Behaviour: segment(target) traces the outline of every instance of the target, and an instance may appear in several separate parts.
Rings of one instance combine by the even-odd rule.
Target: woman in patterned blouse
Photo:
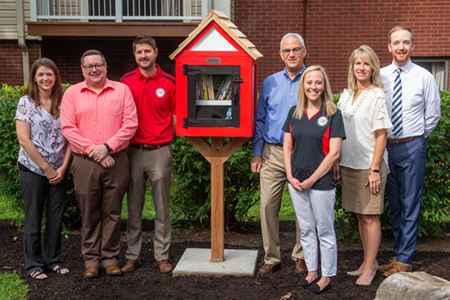
[[[18,164],[20,172],[20,181],[25,210],[25,221],[23,242],[24,246],[25,268],[28,275],[35,279],[46,279],[45,270],[53,271],[59,274],[67,274],[69,270],[60,266],[61,238],[61,232],[67,188],[68,168],[71,152],[71,148],[62,135],[59,117],[59,109],[62,98],[62,90],[59,72],[54,62],[47,58],[41,58],[33,64],[30,74],[29,85],[24,96],[20,98],[15,117],[17,134],[20,145]],[[41,250],[41,223],[46,202],[46,219],[44,239],[44,257]]]

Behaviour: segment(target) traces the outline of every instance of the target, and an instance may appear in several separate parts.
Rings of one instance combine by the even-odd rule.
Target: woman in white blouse
[[[335,165],[335,179],[342,178],[342,207],[357,214],[359,230],[364,251],[364,261],[358,269],[347,274],[359,277],[355,284],[362,285],[370,285],[378,268],[376,258],[381,238],[381,229],[378,215],[382,214],[384,206],[384,190],[388,171],[387,162],[387,153],[385,149],[387,134],[393,128],[389,118],[389,103],[383,89],[383,85],[380,76],[379,60],[372,48],[364,44],[352,53],[349,60],[348,81],[348,88],[342,93],[338,105],[342,112],[347,139],[343,141],[340,162]]]
[[[25,268],[28,275],[35,279],[44,279],[48,277],[43,271],[47,270],[62,274],[68,273],[69,269],[61,267],[60,263],[61,243],[61,232],[67,188],[67,170],[71,154],[71,148],[62,135],[59,114],[59,110],[62,98],[62,91],[61,82],[58,70],[53,61],[47,58],[41,58],[33,64],[30,74],[29,85],[25,94],[19,101],[15,117],[17,134],[20,145],[18,164],[20,172],[20,181],[25,210],[25,220],[23,244],[24,248]],[[41,225],[44,206],[46,210],[46,219],[44,239],[44,256],[41,250]]]

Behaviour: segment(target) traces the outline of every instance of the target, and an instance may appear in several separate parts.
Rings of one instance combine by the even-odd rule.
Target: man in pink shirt
[[[74,180],[75,193],[82,215],[82,252],[86,268],[83,278],[94,278],[99,276],[100,267],[104,267],[108,276],[123,275],[118,266],[118,261],[120,249],[120,224],[122,201],[129,182],[129,163],[127,155],[124,150],[135,133],[138,125],[136,107],[131,93],[128,87],[122,83],[111,81],[106,78],[107,66],[104,56],[98,50],[87,50],[81,58],[81,68],[85,81],[68,88],[64,95],[61,107],[61,121],[63,134],[71,144],[74,156],[71,168]]]

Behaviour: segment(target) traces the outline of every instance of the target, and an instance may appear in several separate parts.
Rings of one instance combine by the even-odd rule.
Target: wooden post
[[[223,179],[224,175],[224,171],[222,159],[223,141],[223,137],[211,137],[211,158],[212,156],[211,165],[211,261],[224,261],[224,185]]]
[[[203,137],[185,137],[211,164],[211,261],[216,262],[224,261],[224,176],[224,169],[223,165],[225,161],[250,138],[244,137],[239,137],[231,138],[229,142],[224,146],[224,137],[212,137],[210,146]]]

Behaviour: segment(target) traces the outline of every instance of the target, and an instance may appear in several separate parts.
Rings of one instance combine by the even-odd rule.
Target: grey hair
[[[291,37],[296,37],[301,43],[302,47],[306,47],[304,40],[298,33],[286,33],[288,34],[284,35],[280,43],[280,50],[282,50],[282,45],[285,39]]]

